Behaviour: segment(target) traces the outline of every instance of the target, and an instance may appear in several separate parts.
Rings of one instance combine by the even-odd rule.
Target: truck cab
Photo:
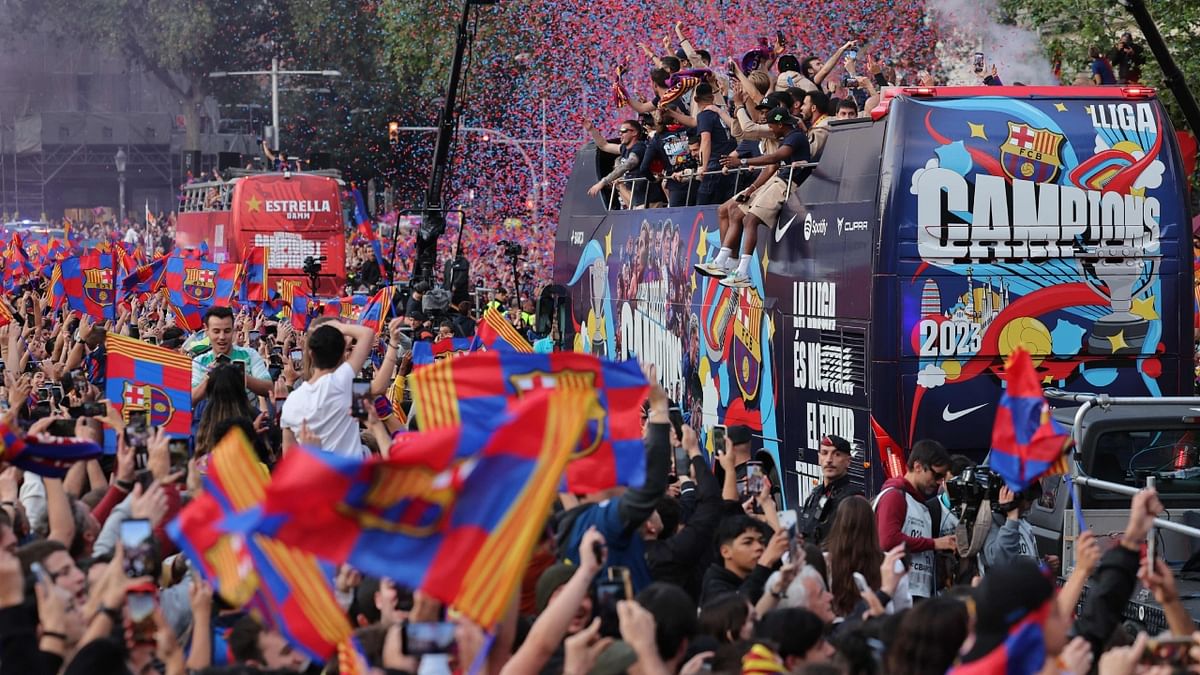
[[[1116,544],[1128,520],[1131,496],[1081,484],[1080,475],[1132,489],[1144,488],[1151,476],[1166,511],[1160,518],[1192,527],[1200,527],[1200,397],[1161,399],[1130,397],[1116,398],[1094,397],[1095,405],[1062,407],[1054,409],[1054,419],[1071,431],[1074,438],[1075,490],[1084,524],[1098,537],[1102,550]],[[1079,528],[1069,481],[1061,475],[1042,478],[1043,494],[1027,516],[1036,536],[1040,553],[1061,556],[1064,577],[1074,566],[1073,544]],[[1177,571],[1177,585],[1184,603],[1194,618],[1200,618],[1200,571],[1191,571],[1190,566],[1200,564],[1200,540],[1179,532],[1160,527],[1155,529],[1157,553]],[[1167,629],[1162,612],[1147,590],[1138,588],[1125,611],[1126,619],[1152,635]]]

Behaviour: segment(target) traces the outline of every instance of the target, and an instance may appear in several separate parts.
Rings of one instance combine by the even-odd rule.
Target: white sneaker
[[[703,275],[720,279],[725,277],[730,274],[733,270],[719,265],[714,262],[708,262],[706,263],[698,263],[694,265],[696,271]]]
[[[722,285],[733,288],[748,288],[752,287],[752,281],[748,275],[739,273],[734,270],[718,282]]]

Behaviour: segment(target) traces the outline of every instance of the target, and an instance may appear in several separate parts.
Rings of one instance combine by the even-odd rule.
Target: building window
[[[102,138],[105,140],[112,140],[113,136],[113,128],[106,126],[102,128]]]

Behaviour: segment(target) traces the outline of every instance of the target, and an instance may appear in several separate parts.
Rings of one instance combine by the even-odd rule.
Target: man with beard
[[[818,454],[818,460],[823,476],[823,482],[814,488],[804,503],[799,515],[798,530],[810,530],[811,534],[805,531],[806,541],[821,545],[830,531],[839,504],[847,498],[854,495],[863,496],[862,489],[851,484],[849,475],[852,453],[850,444],[847,440],[837,436],[829,435],[821,439]]]

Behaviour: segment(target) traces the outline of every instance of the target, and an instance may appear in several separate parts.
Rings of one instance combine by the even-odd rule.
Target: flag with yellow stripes
[[[475,341],[487,350],[506,350],[524,353],[533,353],[533,347],[495,308],[488,307],[476,327]]]
[[[316,660],[328,660],[337,653],[338,644],[350,638],[352,629],[344,612],[337,602],[330,582],[334,569],[314,556],[260,534],[243,535],[221,531],[218,527],[223,517],[252,510],[262,504],[270,481],[266,467],[259,461],[248,439],[235,427],[213,450],[206,465],[205,490],[182,510],[178,518],[168,526],[168,533],[220,595],[233,607],[249,609],[268,625],[273,626],[294,646]]]
[[[278,466],[262,506],[252,518],[226,519],[222,527],[250,536],[266,537],[337,563],[346,563],[366,574],[405,580],[484,627],[494,627],[511,598],[542,528],[565,468],[585,429],[597,395],[590,389],[549,389],[531,393],[503,416],[473,419],[459,428],[404,434],[390,450],[389,458],[352,459],[311,448],[294,448]],[[479,450],[468,454],[457,452],[464,443]]]

